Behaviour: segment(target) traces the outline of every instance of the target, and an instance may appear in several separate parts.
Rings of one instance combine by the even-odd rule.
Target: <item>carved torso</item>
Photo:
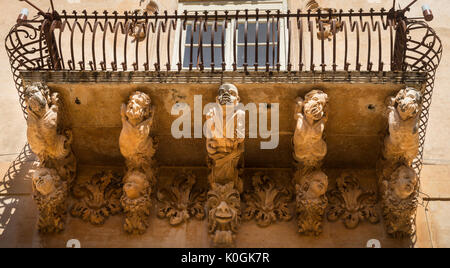
[[[318,161],[322,160],[325,156],[327,152],[327,146],[323,138],[323,132],[325,128],[325,118],[311,124],[309,123],[303,115],[299,115],[296,128],[294,135],[294,155],[297,161],[302,162],[311,162]]]

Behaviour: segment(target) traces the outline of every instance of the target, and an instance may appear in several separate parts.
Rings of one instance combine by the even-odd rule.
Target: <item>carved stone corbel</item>
[[[330,206],[327,215],[328,220],[332,222],[342,219],[345,226],[350,229],[356,228],[361,220],[368,220],[370,223],[375,224],[379,222],[379,216],[376,210],[377,197],[375,193],[371,191],[367,191],[361,188],[359,181],[353,174],[344,171],[336,181],[336,188],[328,192],[328,197]]]
[[[387,108],[388,131],[384,141],[382,156],[378,164],[379,187],[381,192],[383,211],[383,215],[387,233],[392,236],[398,238],[411,237],[414,233],[414,217],[417,207],[418,185],[418,177],[412,166],[414,160],[417,156],[419,151],[419,120],[421,111],[422,101],[421,93],[413,88],[407,87],[399,91],[395,97],[389,97],[386,102]]]
[[[56,190],[57,198],[67,198],[68,193],[61,193],[63,189],[69,191],[76,175],[76,159],[72,151],[71,145],[72,141],[72,131],[64,127],[62,107],[62,103],[57,92],[51,93],[49,88],[43,83],[37,82],[25,87],[25,100],[27,107],[27,138],[31,149],[38,158],[40,171],[48,173],[47,177],[53,177],[56,184],[66,186],[61,186]],[[57,218],[61,220],[65,219],[62,215],[58,216],[62,211],[66,211],[68,209],[59,207],[68,203],[57,200],[52,199],[52,202],[58,202],[58,205],[46,205],[42,203],[45,199],[47,195],[40,195],[38,190],[34,195],[41,213],[39,226],[43,226],[44,218]],[[39,228],[44,232],[60,231],[64,223],[60,223],[58,227],[50,228]],[[43,206],[47,209],[53,208],[55,211],[46,211],[42,210]],[[58,176],[54,175],[55,170]],[[56,196],[50,195],[53,199]],[[62,181],[57,183],[55,181]]]
[[[328,203],[328,199],[325,195],[328,187],[328,178],[321,170],[323,160],[327,153],[327,145],[323,137],[326,124],[328,120],[328,95],[322,91],[318,90],[312,90],[305,95],[305,99],[297,98],[294,118],[296,121],[296,126],[293,139],[293,143],[294,151],[293,156],[296,161],[296,170],[293,180],[296,190],[296,204],[297,208],[296,212],[299,229],[299,233],[306,235],[312,235],[319,236],[322,232],[322,225],[325,209]]]
[[[156,144],[150,134],[154,119],[154,108],[151,104],[151,99],[147,94],[137,91],[130,96],[127,104],[122,104],[121,111],[121,116],[123,128],[120,135],[119,142],[120,150],[126,161],[127,172],[124,179],[124,189],[121,203],[125,213],[125,218],[124,229],[129,233],[135,233],[142,234],[148,226],[148,218],[150,211],[151,203],[150,196],[155,183],[156,165],[153,159],[156,149]]]
[[[249,221],[254,219],[259,227],[266,227],[277,221],[287,221],[291,220],[292,216],[288,206],[289,201],[292,199],[292,193],[286,188],[281,186],[277,186],[273,180],[270,177],[266,176],[262,173],[256,173],[252,179],[252,183],[253,187],[252,191],[248,192],[244,195],[244,199],[246,206],[243,216],[245,220]]]
[[[223,247],[227,247],[232,246],[240,223],[241,212],[240,207],[240,193],[235,189],[233,181],[225,185],[217,184],[211,185],[211,189],[208,193],[207,201],[208,213],[208,218],[209,232],[212,238],[213,244],[214,246]]]
[[[199,220],[205,219],[205,208],[204,208],[206,197],[206,192],[203,190],[196,190],[193,188],[196,182],[196,177],[191,173],[183,173],[173,179],[169,186],[170,187],[160,189],[157,194],[157,197],[159,201],[158,217],[163,218],[168,218],[171,225],[178,225],[192,218]]]
[[[68,182],[62,180],[56,170],[44,168],[40,167],[32,174],[33,196],[39,210],[38,223],[38,230],[43,233],[56,233],[62,231],[64,227],[67,211]]]
[[[322,226],[325,212],[328,204],[328,200],[326,196],[326,192],[328,187],[328,177],[321,171],[314,171],[306,173],[302,178],[301,181],[296,184],[296,207],[297,221],[300,234],[307,235],[317,236],[321,234],[323,230]]]
[[[216,105],[206,115],[209,133],[207,133],[206,147],[208,155],[208,164],[210,171],[208,178],[211,190],[207,197],[216,199],[218,194],[233,196],[237,195],[237,199],[240,199],[239,194],[243,192],[243,184],[242,180],[239,176],[239,171],[238,167],[241,156],[244,151],[245,127],[245,112],[239,105],[240,98],[237,88],[231,84],[224,84],[220,86],[216,100]],[[240,205],[226,206],[226,202],[217,203],[208,201],[210,212],[209,216],[210,231],[213,235],[213,241],[215,245],[222,246],[231,246],[234,240],[232,234],[236,232],[238,227],[240,215]],[[236,218],[231,224],[227,219],[222,219],[222,214],[229,216],[229,210],[233,211],[233,217]],[[211,216],[211,211],[215,211],[213,216]],[[216,218],[215,212],[219,213]]]
[[[74,185],[73,190],[73,194],[76,198],[71,210],[71,215],[80,218],[85,221],[95,225],[101,225],[106,221],[109,216],[117,214],[121,211],[120,201],[120,197],[122,194],[121,183],[122,177],[109,171],[107,172],[101,172],[96,174],[91,178],[79,178]]]
[[[415,171],[411,168],[402,164],[396,169],[388,180],[383,180],[380,187],[382,200],[383,215],[387,233],[395,238],[410,238],[414,233],[414,219],[418,203],[417,199],[418,193],[418,179]]]

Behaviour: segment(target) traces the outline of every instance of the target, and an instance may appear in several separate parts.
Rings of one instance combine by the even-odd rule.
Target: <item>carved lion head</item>
[[[417,175],[415,171],[410,167],[403,165],[395,170],[391,176],[391,180],[389,182],[389,187],[393,194],[394,194],[400,199],[406,199],[412,195],[415,191],[417,187],[418,181]]]
[[[236,228],[239,220],[240,206],[240,195],[238,191],[234,188],[234,183],[229,183],[225,185],[217,184],[213,184],[211,189],[208,193],[208,200],[209,218],[210,224],[213,224],[215,226],[219,225],[223,227],[229,226],[233,230]]]
[[[306,94],[305,98],[303,112],[304,110],[304,115],[309,119],[316,121],[322,119],[326,114],[325,109],[326,111],[326,106],[328,102],[328,95],[322,91],[320,90],[313,90]]]
[[[421,93],[415,89],[407,87],[408,88],[403,89],[399,91],[395,98],[396,108],[402,120],[406,120],[414,117],[420,112],[421,100]]]
[[[129,199],[136,199],[141,197],[146,194],[145,193],[150,185],[144,173],[137,171],[131,171],[126,174],[124,178],[124,184],[123,188],[124,192]]]
[[[25,100],[27,104],[27,108],[29,112],[34,113],[36,116],[41,117],[45,114],[47,106],[48,106],[48,90],[47,86],[39,82],[30,85],[26,87],[25,92]]]
[[[41,194],[45,196],[46,196],[55,192],[57,188],[58,183],[60,180],[60,178],[56,171],[56,170],[45,168],[39,168],[33,173],[32,178],[33,185],[36,190]]]
[[[239,103],[240,99],[239,95],[238,90],[233,84],[227,84],[229,83],[221,85],[218,91],[217,102],[221,105],[236,105]]]
[[[127,105],[126,114],[127,118],[131,124],[136,125],[140,123],[150,116],[150,110],[151,100],[150,98],[147,94],[137,91],[131,95]]]

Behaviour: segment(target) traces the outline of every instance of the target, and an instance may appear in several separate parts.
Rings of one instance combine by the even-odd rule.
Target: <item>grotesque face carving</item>
[[[47,100],[43,93],[40,89],[43,85],[39,83],[35,83],[28,87],[27,88],[25,94],[26,100],[28,107],[29,110],[39,117],[43,116],[45,113],[47,105]]]
[[[239,103],[240,99],[238,92],[238,90],[234,85],[230,84],[224,84],[220,86],[218,93],[217,100],[220,105],[236,105]]]
[[[138,91],[131,95],[128,104],[127,103],[126,115],[130,123],[134,125],[136,125],[140,123],[150,116],[150,108],[151,100],[149,96],[146,94]]]
[[[123,188],[126,195],[129,199],[136,199],[144,195],[145,190],[149,187],[149,183],[146,178],[145,174],[135,171],[133,171],[129,173],[128,172],[124,179],[124,184]]]
[[[417,183],[417,176],[414,170],[411,168],[403,165],[396,169],[396,171],[392,174],[391,179],[390,185],[393,192],[397,197],[401,199],[405,199],[409,197],[415,191]]]
[[[308,93],[305,97],[304,110],[304,115],[309,119],[313,121],[315,121],[319,120],[323,118],[325,114],[325,107],[328,101],[328,95],[323,92],[319,90],[312,90],[312,91]]]
[[[40,168],[33,173],[32,180],[33,184],[38,192],[45,196],[50,194],[56,191],[56,186],[59,179],[58,175],[57,175],[56,171],[51,170],[46,168]]]
[[[234,183],[230,183],[226,185],[213,184],[212,189],[208,193],[208,204],[209,210],[210,220],[214,221],[220,225],[225,226],[231,223],[231,228],[234,229],[233,223],[237,223],[238,218],[238,214],[240,207],[240,196],[238,191],[234,189]]]
[[[315,199],[319,198],[325,194],[327,190],[328,186],[328,178],[325,173],[324,173],[320,171],[315,171],[306,176],[306,179],[305,179],[303,191],[306,199]]]
[[[397,106],[397,110],[402,120],[406,120],[414,117],[420,112],[421,93],[416,90],[413,88],[407,88],[405,89],[400,90],[395,99],[396,104]]]

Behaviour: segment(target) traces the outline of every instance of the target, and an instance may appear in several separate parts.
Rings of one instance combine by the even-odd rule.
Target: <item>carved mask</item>
[[[409,197],[415,190],[417,183],[417,177],[415,172],[412,168],[405,166],[401,166],[391,175],[391,186],[394,193],[397,197],[401,199],[405,199]]]
[[[233,222],[236,222],[238,215],[238,211],[240,208],[240,197],[239,192],[235,189],[234,189],[234,183],[230,183],[226,185],[213,184],[212,188],[208,193],[208,207],[210,211],[210,220],[213,220],[222,225],[233,224]]]
[[[304,113],[307,118],[314,121],[320,120],[325,114],[325,106],[327,103],[328,99],[328,95],[321,91],[317,90],[314,90],[310,92],[305,96]]]
[[[402,90],[396,95],[397,110],[402,120],[407,120],[411,118],[415,117],[420,110],[420,102],[421,96],[420,92],[419,92],[412,88],[407,88]]]
[[[218,92],[217,101],[220,105],[236,105],[239,103],[240,99],[238,92],[238,90],[234,85],[230,84],[225,84],[221,85]]]
[[[127,105],[126,115],[129,121],[134,125],[141,123],[144,119],[148,117],[150,113],[150,107],[151,101],[149,96],[144,93],[142,93],[138,91],[131,96],[129,101]]]
[[[47,102],[46,98],[45,97],[41,91],[40,91],[38,86],[34,85],[28,88],[26,92],[26,99],[29,110],[33,112],[35,114],[40,117],[44,115],[46,110]]]
[[[124,179],[124,184],[123,188],[126,195],[129,199],[136,199],[142,196],[149,184],[147,180],[145,175],[143,173],[134,171],[126,175]]]
[[[34,185],[37,191],[43,195],[48,195],[56,191],[56,186],[57,174],[48,169],[43,168],[38,170],[33,174],[32,179]]]

